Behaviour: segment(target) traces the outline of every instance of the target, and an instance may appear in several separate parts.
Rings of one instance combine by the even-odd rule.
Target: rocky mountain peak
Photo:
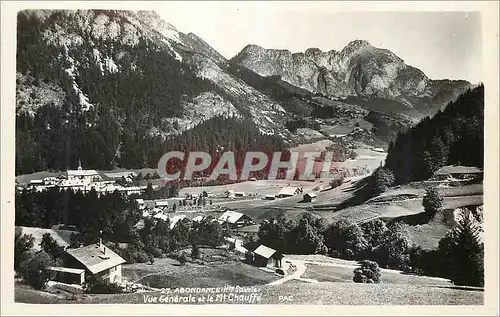
[[[319,55],[323,53],[319,48],[309,48],[305,51],[305,55],[308,56],[314,56]]]

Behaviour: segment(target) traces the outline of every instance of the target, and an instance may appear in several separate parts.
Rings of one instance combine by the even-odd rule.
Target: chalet
[[[43,179],[43,181],[44,185],[56,185],[61,181],[58,178],[54,177],[47,177]]]
[[[145,206],[144,199],[137,199],[135,200],[139,208],[140,210],[141,208],[141,210],[145,208]]]
[[[225,239],[230,245],[234,245],[234,252],[242,256],[246,256],[244,255],[247,254],[248,250],[243,246],[243,241],[239,239],[235,238],[227,237]]]
[[[155,203],[155,207],[158,208],[168,208],[169,204],[168,200],[156,200]]]
[[[267,195],[264,196],[265,200],[275,200],[276,198],[276,196],[271,194]]]
[[[141,192],[141,188],[138,186],[130,186],[128,187],[122,187],[118,188],[118,191],[127,195],[140,194]]]
[[[277,195],[276,197],[280,198],[291,197],[296,195],[299,191],[300,190],[296,187],[288,186],[287,187],[283,187]]]
[[[237,197],[244,197],[245,195],[245,193],[243,192],[234,192],[234,196]]]
[[[78,248],[66,250],[65,267],[51,267],[51,270],[56,273],[56,280],[66,283],[70,281],[74,283],[81,284],[89,276],[94,276],[102,278],[112,283],[117,283],[121,282],[122,275],[121,270],[121,265],[126,261],[102,243],[101,239],[99,243],[85,246]]]
[[[173,229],[179,221],[184,220],[182,219],[188,218],[184,215],[177,215],[170,218],[169,217],[170,223],[170,229]]]
[[[454,166],[448,165],[450,166],[445,166],[441,168],[434,173],[433,179],[438,180],[446,180],[450,178],[465,180],[478,179],[483,179],[483,171],[477,167],[463,166]]]
[[[252,219],[246,215],[241,213],[229,210],[225,212],[218,218],[219,223],[228,223],[231,227],[236,228],[238,228],[249,225],[253,223]]]
[[[32,180],[29,182],[29,186],[33,186],[33,187],[37,186],[41,186],[44,185],[44,181],[42,180],[40,180],[36,179],[38,180]]]
[[[259,267],[278,268],[282,268],[282,261],[283,255],[279,254],[275,250],[264,245],[260,245],[259,247],[254,250],[252,256],[254,265]]]
[[[314,202],[316,200],[317,196],[315,193],[311,192],[304,194],[303,199],[304,202]]]

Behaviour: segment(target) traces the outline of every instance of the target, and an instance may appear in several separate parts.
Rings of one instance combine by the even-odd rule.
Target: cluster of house
[[[146,186],[125,186],[117,184],[115,180],[103,180],[103,177],[95,170],[83,170],[80,162],[77,170],[67,170],[66,174],[62,174],[56,177],[49,177],[39,180],[32,180],[28,185],[29,188],[33,188],[37,191],[43,191],[55,187],[65,189],[71,189],[75,191],[88,192],[93,189],[98,193],[104,193],[102,194],[111,193],[117,191],[126,195],[141,194],[146,188]]]
[[[46,268],[53,273],[52,281],[62,283],[74,285],[78,287],[82,287],[87,279],[91,276],[103,279],[112,283],[119,284],[123,284],[122,271],[122,265],[127,262],[121,257],[106,246],[105,246],[100,239],[98,243],[76,248],[66,248],[62,257],[61,255],[63,266],[54,266]],[[283,255],[279,253],[275,250],[264,245],[258,246],[254,251],[250,251],[243,247],[241,240],[233,238],[227,238],[228,242],[234,243],[234,251],[246,257],[254,265],[258,267],[266,267],[270,269],[285,269],[285,265],[282,263]]]

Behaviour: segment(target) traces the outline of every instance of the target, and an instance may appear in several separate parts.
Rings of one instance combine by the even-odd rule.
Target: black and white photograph
[[[485,279],[486,250],[498,252],[498,231],[485,234],[489,213],[498,214],[498,205],[486,203],[486,178],[496,183],[494,160],[485,165],[485,153],[495,149],[484,142],[498,142],[498,134],[486,134],[487,106],[498,112],[498,99],[485,101],[485,91],[499,88],[487,83],[486,73],[499,75],[495,66],[486,71],[485,16],[481,10],[453,11],[362,10],[361,3],[356,11],[287,9],[287,2],[228,3],[225,10],[209,10],[215,3],[156,2],[127,8],[112,2],[103,7],[91,2],[85,7],[27,5],[9,13],[16,24],[9,31],[14,39],[15,73],[8,79],[13,99],[8,105],[2,98],[2,112],[11,112],[13,120],[9,137],[2,133],[2,142],[12,139],[12,153],[2,152],[2,168],[13,174],[8,209],[12,219],[9,234],[10,255],[2,256],[2,266],[9,266],[14,303],[36,307],[51,304],[82,304],[201,305],[300,305],[397,306],[406,305],[485,306],[486,284],[498,288],[498,281]],[[487,249],[487,237],[494,242]]]

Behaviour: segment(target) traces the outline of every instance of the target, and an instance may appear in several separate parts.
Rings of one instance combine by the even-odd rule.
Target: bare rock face
[[[312,92],[334,97],[365,96],[395,100],[412,107],[411,97],[424,98],[432,97],[434,93],[432,82],[422,71],[404,63],[404,61],[389,50],[374,47],[366,41],[356,40],[351,42],[340,51],[333,50],[324,52],[317,48],[310,48],[302,53],[292,53],[288,50],[266,49],[256,45],[248,45],[237,55],[231,61],[249,69],[263,76],[281,76],[281,79],[294,85]]]

